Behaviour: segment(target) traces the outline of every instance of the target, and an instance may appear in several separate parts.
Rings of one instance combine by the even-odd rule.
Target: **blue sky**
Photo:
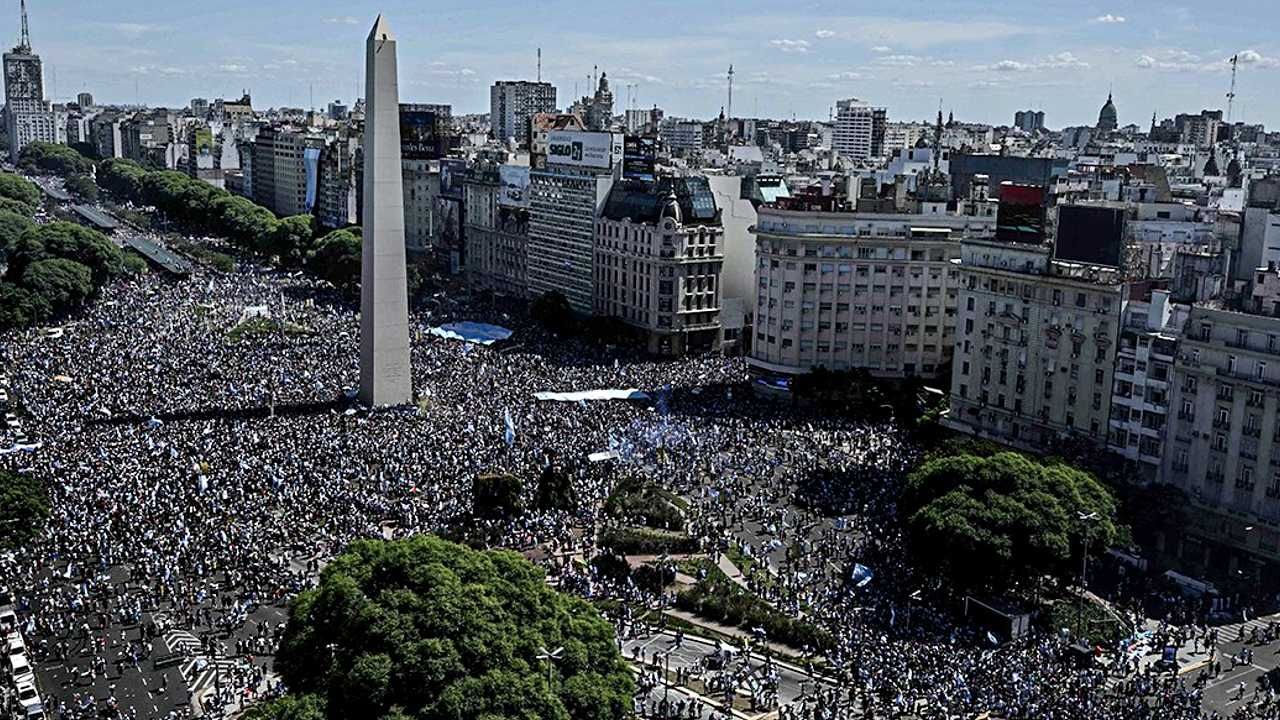
[[[1016,108],[1041,107],[1051,128],[1093,122],[1112,85],[1122,123],[1148,124],[1153,110],[1163,116],[1223,106],[1230,79],[1225,59],[1242,53],[1236,117],[1280,127],[1280,12],[1274,0],[1234,0],[1227,6],[1124,0],[1001,3],[954,0],[907,2],[621,0],[510,2],[486,0],[447,3],[416,0],[145,0],[29,0],[33,45],[46,61],[46,87],[64,100],[85,89],[102,101],[181,105],[194,96],[230,96],[251,88],[257,106],[307,106],[312,86],[316,105],[354,97],[362,70],[363,39],[378,12],[385,12],[399,40],[402,101],[453,103],[457,113],[487,111],[489,84],[494,80],[534,76],[537,47],[543,47],[544,78],[557,84],[562,105],[585,88],[594,64],[609,73],[621,109],[633,84],[641,107],[657,104],[674,116],[711,117],[725,104],[725,70],[735,64],[735,115],[824,118],[837,98],[857,96],[888,107],[891,119],[918,119],[933,116],[940,102],[960,119],[1008,124]],[[0,18],[0,33],[17,40],[17,0],[9,0],[12,12]]]

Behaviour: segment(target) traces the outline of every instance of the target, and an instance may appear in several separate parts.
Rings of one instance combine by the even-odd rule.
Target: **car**
[[[19,684],[25,682],[30,682],[34,684],[35,679],[34,670],[27,658],[25,654],[7,655],[7,660],[14,683]]]
[[[26,654],[26,645],[20,632],[14,630],[6,634],[6,654],[11,656],[18,654]]]
[[[41,698],[34,682],[25,682],[17,683],[17,690],[16,697],[23,714],[19,717],[28,718],[44,717],[44,710]]]
[[[14,606],[10,604],[0,606],[0,631],[8,632],[17,628],[18,620]]]
[[[8,404],[10,400],[8,393],[6,389],[2,386],[0,386],[0,403]]]
[[[5,413],[4,420],[5,424],[10,428],[16,429],[21,427],[21,421],[14,413]]]

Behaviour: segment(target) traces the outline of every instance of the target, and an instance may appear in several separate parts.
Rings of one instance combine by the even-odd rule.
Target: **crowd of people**
[[[754,397],[743,360],[715,357],[662,361],[550,336],[512,308],[490,301],[463,304],[437,294],[411,315],[415,406],[369,413],[352,400],[358,381],[358,318],[350,300],[306,276],[244,265],[234,273],[197,272],[184,282],[146,274],[112,285],[56,338],[34,329],[0,336],[0,358],[40,449],[0,456],[0,468],[37,475],[49,485],[52,511],[37,540],[0,559],[0,570],[38,662],[84,666],[93,676],[46,690],[53,718],[166,717],[150,700],[125,707],[105,690],[164,653],[165,631],[186,631],[201,638],[201,657],[252,659],[249,670],[222,679],[203,704],[212,714],[278,688],[266,667],[280,623],[263,615],[311,584],[325,561],[356,539],[449,531],[471,515],[471,480],[478,474],[511,473],[532,487],[548,462],[568,468],[578,502],[573,509],[531,510],[492,529],[504,546],[538,552],[561,589],[662,604],[633,587],[615,587],[568,557],[593,558],[605,500],[620,477],[637,474],[689,499],[685,530],[711,552],[733,551],[755,560],[746,586],[777,609],[825,628],[835,640],[822,659],[829,678],[783,712],[791,720],[860,716],[942,718],[988,713],[1001,718],[1202,718],[1197,688],[1141,670],[1115,677],[1063,663],[1064,639],[1041,634],[999,646],[912,597],[928,583],[911,573],[894,507],[898,484],[918,455],[897,428],[803,415]],[[492,322],[516,331],[510,343],[490,348],[434,337],[429,328],[454,319]],[[539,402],[534,392],[640,388],[660,402]],[[172,695],[169,707],[188,705],[184,690],[147,683],[147,698]],[[1280,717],[1261,698],[1235,712],[1238,719]],[[849,582],[853,563],[868,569],[866,582]],[[607,450],[617,459],[593,464],[586,457]],[[778,703],[772,691],[756,700]]]

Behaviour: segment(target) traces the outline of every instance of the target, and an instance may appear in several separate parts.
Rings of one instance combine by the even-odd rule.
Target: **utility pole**
[[[1236,97],[1237,76],[1238,66],[1238,55],[1234,55],[1230,61],[1231,67],[1231,80],[1229,93],[1226,96],[1228,100],[1227,123],[1229,127],[1232,122],[1234,101]],[[25,15],[24,17],[24,28],[25,26]]]

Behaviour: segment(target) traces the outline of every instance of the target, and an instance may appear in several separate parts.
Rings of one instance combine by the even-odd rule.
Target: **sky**
[[[963,121],[1009,124],[1016,109],[1043,109],[1050,128],[1093,123],[1111,89],[1123,124],[1149,125],[1151,117],[1225,107],[1230,81],[1229,57],[1240,56],[1235,119],[1280,128],[1280,12],[1274,0],[1233,0],[1229,6],[1141,0],[1074,0],[1056,3],[949,0],[890,2],[642,0],[425,2],[421,0],[113,0],[28,0],[32,43],[45,62],[46,92],[62,102],[88,90],[99,102],[183,106],[193,97],[232,97],[250,89],[255,108],[324,106],[335,98],[350,102],[361,91],[364,40],[378,12],[385,13],[398,41],[401,101],[452,103],[456,114],[488,111],[488,88],[495,79],[534,79],[539,46],[543,53],[543,79],[555,83],[562,107],[587,90],[594,65],[608,73],[616,98],[615,108],[660,106],[670,116],[711,118],[726,104],[728,67],[735,66],[734,116],[825,119],[838,98],[856,97],[887,108],[891,120],[929,120],[941,107]],[[18,0],[7,0],[13,11],[0,19],[0,32],[18,41]]]

